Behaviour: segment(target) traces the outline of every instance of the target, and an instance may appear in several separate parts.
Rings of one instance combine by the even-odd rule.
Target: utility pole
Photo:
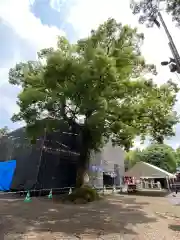
[[[133,0],[131,0],[131,7],[133,14],[141,14],[141,9],[143,13],[139,18],[139,22],[143,24],[143,23],[147,22],[148,23],[147,25],[148,27],[152,27],[155,24],[159,29],[161,26],[162,25],[168,38],[169,42],[168,44],[172,53],[173,57],[174,58],[170,58],[170,61],[165,61],[160,64],[164,66],[168,64],[171,72],[176,72],[180,74],[180,56],[175,45],[171,35],[166,25],[160,12],[160,8],[159,8],[161,0],[145,0],[138,2],[138,3]],[[160,23],[158,20],[159,17]]]
[[[160,12],[158,12],[158,16],[163,27],[169,40],[169,46],[173,56],[174,58],[174,62],[172,58],[171,60],[168,64],[172,62],[173,62],[173,66],[174,65],[176,64],[177,72],[180,73],[180,57],[176,47],[172,38],[171,34],[170,34],[168,29],[166,25]],[[166,65],[165,63],[164,65]]]

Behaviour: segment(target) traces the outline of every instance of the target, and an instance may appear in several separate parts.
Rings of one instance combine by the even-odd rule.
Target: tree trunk
[[[164,142],[164,137],[162,136],[157,136],[156,138],[156,142],[159,144],[163,144]]]
[[[90,152],[91,140],[90,135],[88,129],[84,128],[82,131],[82,145],[78,162],[77,172],[76,183],[76,187],[78,188],[83,186],[84,185],[85,175],[88,174],[89,160],[90,156]]]

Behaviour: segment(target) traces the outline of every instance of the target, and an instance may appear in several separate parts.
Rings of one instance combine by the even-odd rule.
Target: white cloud
[[[28,43],[29,48],[23,49],[26,53],[26,57],[32,51],[38,51],[45,47],[55,46],[57,39],[57,35],[64,35],[64,32],[59,29],[55,27],[50,27],[42,24],[40,20],[34,16],[30,9],[31,4],[33,4],[34,0],[0,0],[0,24],[5,24],[9,27],[16,33],[16,37],[18,37],[24,41]],[[0,111],[4,109],[8,112],[10,116],[18,110],[16,103],[16,95],[11,96],[11,94],[7,94],[3,92],[4,84],[6,83],[7,92],[11,92],[12,86],[8,85],[8,74],[9,68],[14,66],[18,62],[24,60],[19,48],[14,49],[12,57],[3,69],[0,65],[0,86],[1,96],[0,107]],[[13,38],[12,43],[13,45]],[[1,51],[0,54],[1,57]]]
[[[11,26],[21,38],[26,40],[30,42],[38,48],[36,49],[40,49],[44,47],[51,46],[56,44],[57,36],[62,34],[63,36],[64,32],[55,27],[50,27],[42,24],[40,20],[41,19],[36,18],[30,10],[30,3],[32,3],[28,0],[1,0],[0,3],[0,16],[2,20],[3,20]]]
[[[50,0],[50,4],[51,8],[55,9],[55,10],[60,12],[61,9],[63,5],[64,4],[68,1],[66,0]]]
[[[107,20],[108,17],[112,17],[116,19],[119,19],[119,15],[121,15],[122,4],[122,1],[116,0],[110,0],[112,1],[106,0],[97,0],[99,1],[93,0],[85,0],[87,1],[81,0],[74,0],[74,5],[70,8],[69,13],[67,19],[73,26],[78,33],[79,37],[83,37],[89,34],[90,30],[93,28],[97,28],[99,24],[100,24]]]
[[[9,68],[0,68],[0,86],[6,82],[7,82],[7,79]]]
[[[15,98],[13,99],[8,96],[4,95],[1,94],[0,109],[5,109],[9,116],[10,116],[11,118],[13,113],[17,113],[19,111],[19,107],[17,106]]]

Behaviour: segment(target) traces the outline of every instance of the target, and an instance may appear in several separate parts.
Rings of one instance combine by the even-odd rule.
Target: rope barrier
[[[20,190],[21,191],[12,191],[4,192],[0,192],[0,195],[11,194],[24,194],[22,193],[27,194],[27,192],[33,193],[38,192],[46,191],[50,191],[53,190],[51,191],[64,190],[69,190],[71,188],[73,189],[75,187],[65,187],[63,188],[52,188],[48,189],[50,188],[44,189],[32,189],[24,191]]]
[[[0,192],[0,195],[13,194],[23,194],[21,195],[25,194],[24,195],[28,193],[28,192],[30,193],[41,192],[50,191],[48,192],[53,191],[51,192],[56,191],[61,191],[65,190],[63,191],[67,190],[67,193],[71,188],[72,190],[76,187],[64,187],[62,188],[54,188],[38,189],[33,189],[22,191],[12,191],[4,192]],[[105,190],[111,190],[113,189],[113,185],[112,187],[98,187],[97,189],[94,185],[94,187],[97,191],[101,191],[102,190],[103,192],[103,188]],[[118,188],[116,185],[116,190],[120,190],[121,189],[120,185]]]

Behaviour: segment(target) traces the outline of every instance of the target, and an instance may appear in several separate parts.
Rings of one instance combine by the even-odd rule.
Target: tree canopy
[[[144,36],[134,29],[128,26],[117,23],[114,19],[109,19],[96,30],[92,30],[90,36],[84,39],[80,39],[76,44],[71,44],[65,37],[59,37],[56,48],[43,49],[39,52],[37,61],[29,61],[25,63],[18,63],[14,68],[10,69],[9,76],[9,83],[21,86],[22,90],[18,96],[19,113],[13,116],[14,121],[24,120],[27,125],[27,131],[31,137],[35,138],[41,134],[44,130],[51,131],[57,127],[59,121],[65,121],[72,127],[74,122],[79,122],[82,127],[81,134],[83,145],[79,160],[79,175],[81,179],[87,166],[91,150],[98,150],[103,144],[111,139],[113,143],[118,145],[127,150],[133,145],[134,138],[138,135],[152,134],[151,126],[153,121],[159,122],[159,128],[155,132],[162,132],[163,136],[168,135],[174,123],[170,126],[170,116],[172,115],[172,107],[175,101],[176,92],[178,91],[177,86],[170,81],[160,87],[154,84],[152,80],[147,80],[143,79],[143,74],[151,72],[155,74],[156,72],[154,65],[147,65],[141,54],[140,48],[143,42]],[[165,128],[165,132],[163,132],[165,124],[169,126]]]
[[[144,105],[142,104],[141,114],[143,115],[141,126],[142,138],[144,132],[144,139],[147,135],[149,136],[151,141],[155,143],[164,143],[164,140],[169,138],[173,136],[175,136],[175,131],[174,127],[179,121],[179,117],[175,111],[174,110],[173,111],[176,100],[176,95],[179,89],[177,87],[172,81],[169,81],[169,82],[158,87],[154,87],[152,95],[149,96],[144,103]]]

